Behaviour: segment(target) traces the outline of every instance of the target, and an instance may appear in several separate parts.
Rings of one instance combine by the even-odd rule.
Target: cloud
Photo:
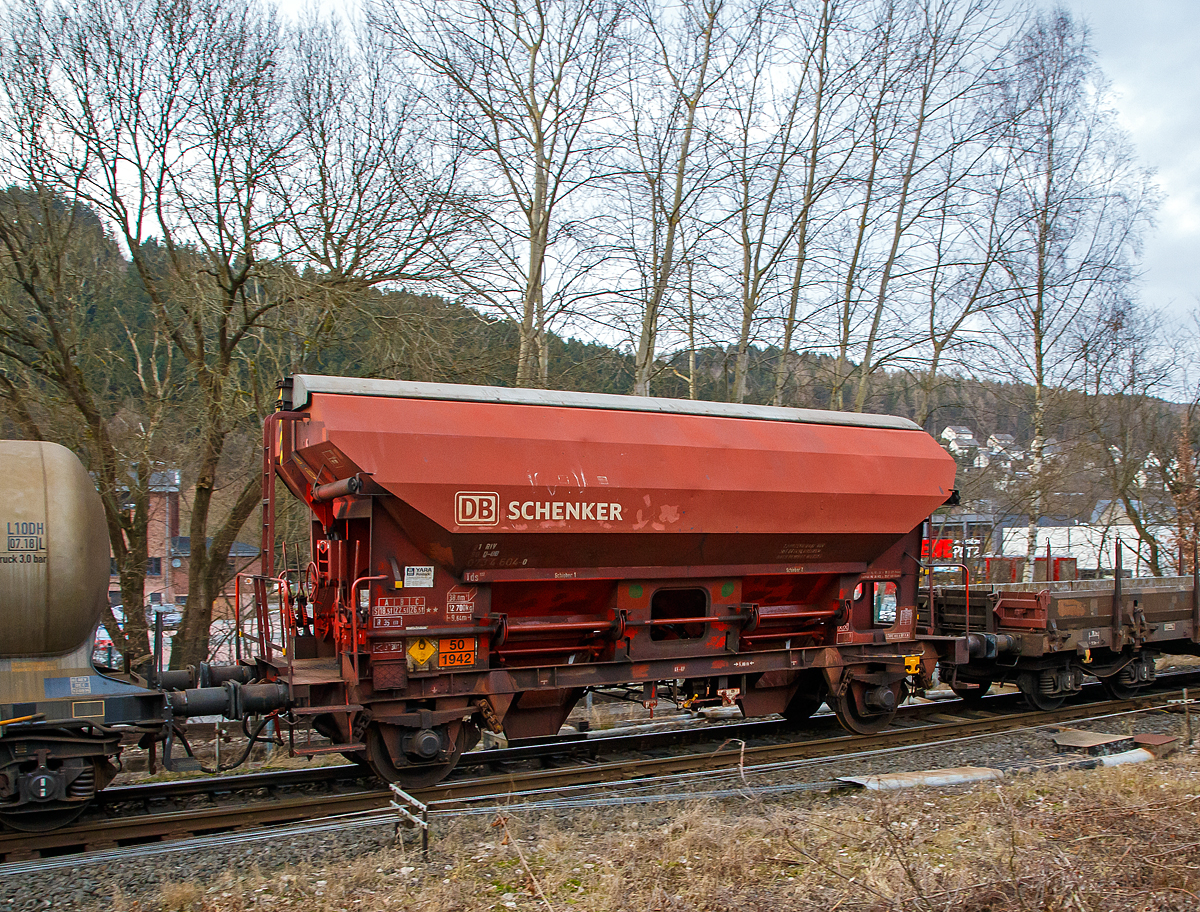
[[[1157,181],[1166,198],[1158,214],[1158,226],[1146,240],[1143,292],[1146,303],[1180,313],[1193,309],[1200,294],[1200,116],[1200,18],[1195,0],[1160,0],[1136,5],[1123,0],[1075,0],[1071,11],[1088,22],[1101,65],[1112,83],[1120,122],[1130,133],[1141,161],[1156,171]]]

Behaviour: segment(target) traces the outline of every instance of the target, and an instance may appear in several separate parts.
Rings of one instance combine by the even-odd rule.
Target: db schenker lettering
[[[549,520],[556,521],[573,520],[619,521],[622,519],[622,505],[618,503],[574,502],[525,502],[513,501],[508,504],[507,519],[512,520]]]

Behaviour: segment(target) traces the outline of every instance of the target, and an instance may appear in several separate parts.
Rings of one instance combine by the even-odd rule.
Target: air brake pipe
[[[242,684],[249,684],[253,677],[256,670],[252,667],[244,664],[225,665],[211,665],[201,662],[200,669],[200,686],[210,686],[223,684],[227,681],[237,681]]]
[[[499,649],[496,654],[501,657],[573,653],[588,653],[597,654],[602,651],[602,647],[595,645],[565,645],[567,646],[518,648],[512,649]]]
[[[211,665],[207,663],[197,665],[188,665],[183,669],[162,671],[159,675],[158,687],[163,690],[173,691],[199,687],[203,688],[221,684],[232,679],[243,684],[249,683],[254,675],[254,669],[250,666],[238,664],[232,665]]]
[[[625,628],[663,626],[686,624],[744,622],[752,617],[753,613],[739,613],[722,616],[709,616],[627,621],[621,614],[609,622],[568,622],[548,624],[509,624],[506,617],[493,617],[488,625],[452,627],[405,628],[410,636],[436,637],[494,635],[502,631],[504,635],[496,646],[502,645],[510,635],[517,636],[524,634],[535,635],[553,633],[613,632],[619,640]],[[821,612],[812,614],[768,616],[768,620],[785,619],[820,619],[827,614],[832,617],[837,612]]]
[[[760,611],[760,621],[772,621],[815,620],[827,620],[832,619],[838,615],[841,608],[832,610],[821,610],[810,612],[802,612],[762,615]]]
[[[166,691],[182,690],[197,686],[196,666],[189,665],[185,669],[161,671],[157,676],[157,687]]]
[[[817,630],[765,635],[759,634],[740,637],[740,643],[750,646],[766,640],[786,640],[785,648],[792,649],[806,648],[805,641],[809,641],[808,646],[819,645]]]
[[[175,716],[186,717],[221,714],[228,719],[237,719],[253,715],[260,715],[285,707],[288,701],[288,688],[284,682],[244,685],[234,681],[227,681],[221,686],[190,689],[170,692],[166,695],[171,711]]]
[[[749,615],[743,613],[720,616],[711,616],[653,619],[638,621],[629,621],[626,626],[635,627],[670,626],[684,624],[700,624],[742,621],[748,619]]]
[[[741,642],[752,643],[764,640],[778,640],[812,638],[823,632],[818,629],[804,629],[800,630],[788,630],[764,633],[744,634],[740,637]]]
[[[449,637],[461,637],[489,635],[495,632],[494,624],[485,626],[439,627],[423,627],[395,629],[384,631],[389,637],[400,633],[409,638],[418,637],[430,638]]]
[[[693,624],[725,623],[745,621],[755,616],[753,612],[726,615],[652,619],[636,621],[625,620],[620,614],[611,621],[603,622],[569,622],[546,624],[535,623],[514,625],[502,623],[508,635],[613,631],[619,640],[625,627],[631,628]],[[474,630],[489,630],[489,628],[470,628]]]
[[[611,630],[614,626],[614,622],[610,621],[602,622],[571,622],[542,624],[510,625],[508,629],[510,634],[531,633],[541,634],[548,633],[560,633],[602,631]]]

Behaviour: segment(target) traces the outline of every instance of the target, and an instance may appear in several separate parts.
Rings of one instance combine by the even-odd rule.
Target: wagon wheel
[[[332,714],[322,714],[314,717],[311,722],[312,728],[319,734],[328,739],[334,744],[346,742],[346,735],[339,730]],[[365,750],[340,751],[346,759],[356,764],[369,767],[370,761]],[[355,741],[363,737],[361,721],[356,721],[355,727],[350,736],[350,740]],[[359,720],[364,717],[360,715]]]
[[[432,786],[446,777],[456,765],[469,739],[468,724],[460,724],[453,748],[448,759],[421,761],[399,751],[402,760],[396,762],[386,743],[389,738],[402,738],[411,731],[397,726],[386,726],[393,730],[385,736],[383,724],[373,723],[368,728],[366,734],[366,755],[368,764],[378,777],[389,783],[394,783],[406,789],[417,789]],[[437,731],[445,739],[446,727],[440,726]]]
[[[865,735],[875,734],[885,729],[893,720],[900,704],[907,695],[907,689],[903,680],[889,686],[894,698],[894,704],[890,710],[875,712],[865,712],[859,708],[855,695],[856,688],[860,693],[868,689],[866,684],[853,680],[846,690],[833,699],[832,707],[840,724],[850,732]]]
[[[79,818],[91,802],[66,804],[58,802],[36,805],[24,805],[25,810],[0,811],[0,823],[14,830],[25,832],[47,832],[67,825]]]
[[[977,703],[988,693],[993,682],[988,679],[977,681],[957,681],[950,685],[952,692],[966,703]]]
[[[793,724],[800,724],[808,720],[817,711],[824,701],[824,694],[820,691],[814,692],[801,689],[793,696],[782,714],[786,721]]]
[[[1017,681],[1017,686],[1028,704],[1033,708],[1040,711],[1052,711],[1062,706],[1066,699],[1066,694],[1061,694],[1050,695],[1041,693],[1039,685],[1039,674],[1030,672],[1019,674]]]
[[[1118,671],[1115,675],[1098,678],[1107,696],[1113,700],[1130,700],[1137,696],[1143,686],[1122,679],[1122,673]]]

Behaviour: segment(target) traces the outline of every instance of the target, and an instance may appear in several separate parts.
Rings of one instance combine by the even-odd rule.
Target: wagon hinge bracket
[[[1146,618],[1143,607],[1139,605],[1134,609],[1133,616],[1135,633],[1135,637],[1139,640],[1139,645],[1149,636],[1158,629],[1158,625],[1154,625],[1149,623]]]
[[[1056,645],[1060,646],[1069,639],[1069,633],[1063,632],[1058,629],[1055,619],[1048,620],[1048,638],[1053,641]]]
[[[501,721],[489,699],[485,697],[475,702],[476,706],[485,724],[492,733],[499,734],[503,732],[503,726]]]

